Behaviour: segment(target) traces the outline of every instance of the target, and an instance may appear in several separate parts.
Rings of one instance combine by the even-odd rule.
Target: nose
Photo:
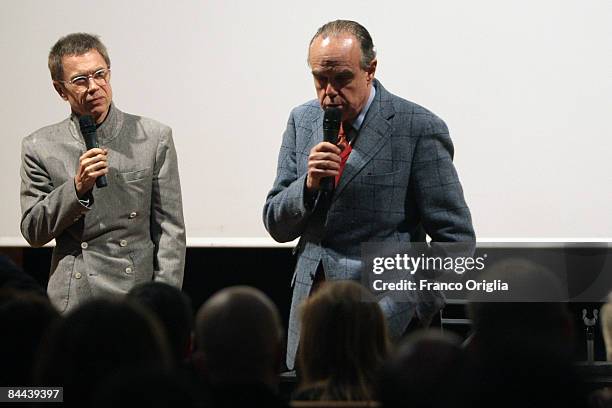
[[[97,82],[94,80],[93,76],[89,76],[88,79],[88,93],[94,94],[92,93],[94,93],[98,90],[99,86]]]
[[[338,93],[330,81],[327,85],[325,89],[325,93],[327,97],[331,100],[333,100],[338,94]]]

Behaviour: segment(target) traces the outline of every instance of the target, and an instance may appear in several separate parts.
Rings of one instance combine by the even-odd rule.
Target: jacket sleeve
[[[297,135],[295,119],[297,114],[295,109],[291,114],[286,127],[278,157],[277,174],[272,188],[267,196],[263,211],[263,220],[265,227],[272,237],[279,242],[287,242],[295,239],[302,235],[308,219],[314,208],[316,197],[306,193],[306,172],[299,176],[297,162],[297,146],[296,139]]]
[[[66,229],[78,221],[83,214],[90,209],[81,203],[77,196],[73,178],[55,187],[42,161],[36,148],[35,139],[28,137],[22,141],[22,154],[20,200],[22,214],[20,227],[23,236],[29,244],[35,247],[42,246],[58,236]],[[90,201],[89,206],[94,203]]]
[[[151,217],[151,238],[155,246],[154,280],[164,282],[180,288],[183,282],[186,245],[186,237],[183,214],[181,191],[176,151],[174,146],[171,129],[164,126],[157,150],[152,182]]]
[[[418,209],[421,215],[424,229],[434,242],[466,242],[475,241],[475,235],[472,224],[471,215],[464,198],[463,191],[453,161],[453,145],[449,135],[447,126],[442,120],[434,116],[426,130],[419,138],[416,145],[411,174],[411,183],[415,191]]]

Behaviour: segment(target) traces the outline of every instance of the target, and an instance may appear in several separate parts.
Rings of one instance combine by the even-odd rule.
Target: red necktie
[[[342,152],[340,153],[341,161],[339,172],[338,176],[336,176],[335,181],[335,186],[337,186],[341,177],[347,161],[350,154],[352,150],[352,148],[346,137],[343,127],[342,122],[341,124],[338,136],[338,141],[337,145],[341,148],[343,148]]]

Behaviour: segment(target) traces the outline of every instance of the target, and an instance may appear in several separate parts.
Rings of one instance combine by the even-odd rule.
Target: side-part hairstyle
[[[48,59],[48,66],[53,80],[63,80],[63,74],[62,57],[69,55],[82,55],[93,49],[97,50],[103,57],[108,67],[110,67],[110,59],[106,48],[97,35],[85,33],[72,33],[60,38],[53,46],[50,51]]]
[[[366,28],[354,21],[348,20],[336,20],[327,23],[320,27],[310,41],[309,46],[311,45],[315,39],[322,36],[327,37],[342,34],[351,34],[360,42],[361,58],[360,65],[362,69],[366,70],[369,68],[370,64],[376,57],[376,53],[372,38]]]

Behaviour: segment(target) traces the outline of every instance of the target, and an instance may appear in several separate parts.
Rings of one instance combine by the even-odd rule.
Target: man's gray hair
[[[97,50],[103,57],[108,67],[110,67],[110,59],[106,48],[97,35],[85,33],[72,33],[60,38],[53,46],[50,51],[48,59],[48,66],[53,80],[63,80],[63,74],[62,57],[68,55],[82,55],[93,49]]]
[[[332,36],[342,34],[351,34],[360,42],[361,58],[360,64],[362,69],[366,70],[369,68],[370,64],[376,57],[376,53],[372,39],[367,29],[357,22],[349,20],[336,20],[327,23],[320,27],[310,41],[309,46],[313,43],[315,39],[321,36]]]

